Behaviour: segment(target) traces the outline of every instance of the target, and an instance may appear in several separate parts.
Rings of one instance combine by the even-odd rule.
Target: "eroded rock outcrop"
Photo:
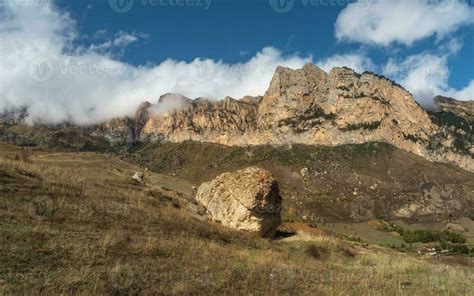
[[[141,140],[162,140],[176,142],[189,140],[230,145],[284,145],[293,143],[331,146],[372,142],[385,142],[425,158],[432,161],[450,163],[469,171],[474,171],[473,151],[470,139],[461,146],[453,134],[444,132],[417,103],[410,93],[392,81],[372,73],[359,74],[349,68],[334,68],[329,74],[311,64],[307,64],[302,69],[294,70],[282,67],[278,67],[267,91],[263,97],[247,97],[238,101],[229,97],[221,101],[210,101],[202,99],[188,100],[179,108],[167,113],[151,116],[142,129]]]
[[[459,101],[451,98],[440,96],[436,96],[434,100],[437,106],[444,112],[452,113],[453,114],[470,122],[474,122],[474,101]]]
[[[264,97],[246,97],[238,100],[228,97],[223,100],[190,99],[178,94],[164,94],[155,105],[147,102],[140,105],[134,116],[116,119],[88,128],[94,138],[104,138],[113,145],[130,145],[138,141],[147,142],[163,141],[174,142],[194,141],[215,143],[230,146],[272,145],[277,146],[296,144],[333,146],[374,142],[384,142],[434,162],[449,163],[474,173],[474,129],[472,121],[472,102],[460,102],[440,97],[435,100],[443,112],[429,113],[419,106],[411,94],[398,84],[384,77],[368,72],[361,74],[347,68],[335,68],[328,73],[311,64],[307,64],[302,69],[294,70],[282,67],[277,68]],[[0,137],[9,139],[16,134],[6,134]]]
[[[145,183],[144,180],[144,176],[143,172],[136,172],[132,177],[132,179],[139,183],[139,184],[143,184]]]
[[[280,213],[282,200],[279,194],[278,184],[270,173],[264,170],[254,167],[249,168],[230,173],[225,173],[220,175],[210,182],[204,183],[197,189],[196,199],[206,210],[211,219],[229,227],[242,230],[257,232],[264,236],[270,236],[280,224]]]
[[[149,110],[152,105],[151,103],[146,101],[141,103],[138,107],[133,117],[116,118],[98,125],[92,129],[92,134],[105,137],[109,142],[122,145],[131,144],[139,140],[143,128],[150,118]]]
[[[246,134],[254,134],[256,131],[256,123],[258,111],[258,103],[260,98],[247,97],[241,100],[238,100],[228,97],[221,101],[211,101],[200,98],[193,100],[188,99],[183,100],[180,107],[151,117],[142,130],[142,135],[141,140],[155,140],[160,139],[178,142],[189,140],[218,143],[228,145],[245,145],[251,142],[251,139],[245,137]],[[169,97],[160,100],[158,107],[162,104],[169,105],[168,100],[173,99]]]

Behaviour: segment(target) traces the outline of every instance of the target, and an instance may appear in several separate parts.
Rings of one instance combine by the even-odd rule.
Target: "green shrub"
[[[384,226],[385,231],[390,232],[398,232],[402,237],[404,233],[404,229],[401,226],[391,223],[389,224]]]
[[[447,242],[443,241],[438,248],[440,250],[449,250],[450,252],[462,254],[470,254],[474,253],[474,248],[469,248],[467,245],[463,244],[451,244]]]
[[[408,230],[404,230],[403,233],[398,232],[402,235],[403,240],[408,243],[414,243],[419,242],[426,243],[439,241],[440,242],[447,242],[458,243],[462,244],[466,242],[466,238],[460,234],[455,233],[448,231],[423,230],[416,230],[412,231]]]

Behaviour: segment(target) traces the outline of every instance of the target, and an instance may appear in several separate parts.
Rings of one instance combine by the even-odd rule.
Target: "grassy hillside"
[[[137,145],[122,155],[124,159],[146,166],[155,171],[185,179],[197,185],[212,179],[218,174],[254,165],[267,169],[276,176],[283,194],[287,199],[283,209],[286,220],[314,223],[327,222],[354,222],[365,221],[373,218],[400,219],[411,222],[428,222],[449,221],[463,217],[474,217],[474,174],[447,165],[433,163],[389,145],[381,143],[372,143],[334,147],[295,145],[288,147],[257,146],[251,147],[229,147],[211,144],[191,142],[182,143],[157,143]]]
[[[148,295],[160,293],[207,294],[247,294],[368,295],[419,295],[429,293],[435,295],[468,295],[474,292],[471,283],[474,276],[472,266],[448,265],[426,260],[425,257],[401,253],[393,250],[345,240],[328,232],[306,226],[296,227],[298,234],[282,239],[267,240],[242,232],[232,231],[217,224],[201,220],[183,206],[180,200],[189,198],[188,182],[148,171],[145,178],[151,183],[145,187],[132,182],[131,175],[140,168],[113,157],[91,153],[71,153],[25,152],[14,146],[0,143],[0,295],[17,294],[76,294]],[[184,188],[183,192],[177,192],[172,188]],[[289,224],[289,228],[299,224]]]

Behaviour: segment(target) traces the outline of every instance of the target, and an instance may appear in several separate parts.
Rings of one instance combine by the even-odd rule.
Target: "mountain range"
[[[473,101],[464,102],[439,96],[434,99],[439,110],[433,111],[424,110],[410,93],[398,84],[382,76],[369,72],[360,74],[348,68],[335,68],[328,73],[314,65],[308,64],[301,69],[294,70],[282,67],[277,68],[267,91],[263,96],[253,97],[249,96],[239,99],[228,97],[222,100],[213,100],[198,98],[193,100],[178,94],[164,94],[156,103],[144,102],[137,109],[134,116],[113,119],[96,125],[76,128],[81,137],[88,139],[84,145],[101,147],[127,145],[137,142],[176,142],[193,141],[220,144],[228,146],[242,146],[265,145],[279,146],[297,144],[331,146],[377,142],[383,142],[434,162],[449,163],[470,172],[474,171]],[[10,142],[22,145],[35,145],[46,139],[43,135],[37,139],[38,129],[59,132],[56,140],[63,141],[65,126],[74,126],[73,122],[54,126],[37,123],[33,134],[22,120],[27,114],[26,108],[17,112],[4,114],[1,121],[3,125],[0,136]],[[54,139],[48,138],[48,144],[55,143]],[[79,138],[74,134],[70,134],[70,138]]]
[[[164,94],[156,104],[144,103],[139,107],[134,118],[116,119],[100,125],[95,134],[117,143],[139,141],[145,142],[166,141],[175,142],[192,141],[216,143],[229,146],[270,145],[276,146],[298,144],[332,146],[373,142],[384,142],[434,162],[451,163],[470,172],[474,171],[473,118],[473,101],[462,102],[440,96],[435,99],[441,112],[426,112],[406,89],[386,78],[372,73],[359,74],[349,68],[335,68],[328,73],[311,64],[307,64],[302,69],[294,70],[278,67],[266,93],[259,97],[245,97],[239,100],[227,97],[219,102],[200,98],[193,100],[177,94]]]

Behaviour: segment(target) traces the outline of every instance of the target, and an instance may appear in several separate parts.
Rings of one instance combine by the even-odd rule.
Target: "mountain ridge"
[[[257,97],[247,96],[239,100],[229,97],[216,101],[200,98],[193,100],[178,94],[166,94],[161,96],[156,104],[144,102],[138,107],[133,117],[116,118],[93,126],[82,128],[89,136],[103,139],[114,145],[128,145],[137,141],[144,142],[168,141],[173,142],[193,141],[214,143],[230,146],[272,145],[276,146],[298,144],[332,146],[373,142],[384,142],[434,162],[450,163],[470,172],[474,171],[473,121],[467,120],[472,109],[461,107],[471,105],[450,99],[434,99],[442,112],[435,113],[425,111],[408,91],[390,79],[370,72],[358,73],[347,67],[334,68],[328,73],[312,64],[306,64],[303,68],[294,70],[278,66],[265,94]],[[13,125],[18,125],[18,118],[10,114],[8,118],[15,118]],[[461,109],[463,113],[455,112]]]
[[[228,97],[220,101],[184,99],[181,107],[157,114],[150,114],[136,140],[147,142],[162,141],[180,142],[188,140],[221,144],[231,146],[300,144],[334,146],[348,144],[359,144],[369,142],[385,142],[434,162],[452,163],[468,171],[474,171],[474,148],[471,134],[463,143],[458,143],[454,133],[448,129],[435,123],[409,92],[389,79],[370,73],[359,74],[348,68],[335,68],[328,73],[311,64],[307,64],[301,69],[294,70],[282,67],[278,67],[267,91],[263,97],[248,97],[238,100]],[[109,130],[111,135],[122,129],[118,126]],[[161,97],[157,106],[167,101],[167,95]],[[472,125],[468,132],[472,133]]]

